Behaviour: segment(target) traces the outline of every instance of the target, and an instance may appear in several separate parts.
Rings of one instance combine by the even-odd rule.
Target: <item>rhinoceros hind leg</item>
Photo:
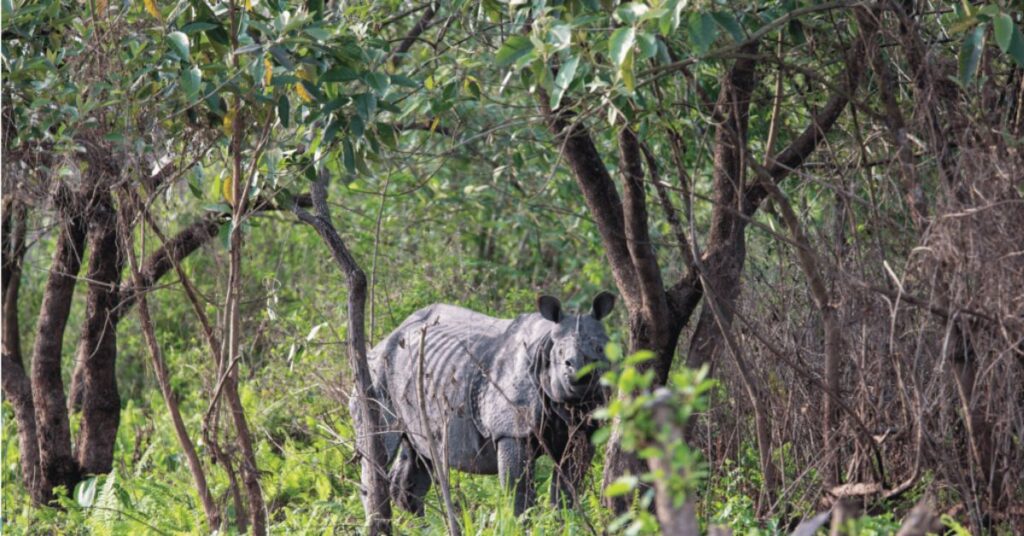
[[[411,447],[406,440],[403,440],[397,457],[390,471],[390,495],[397,506],[418,516],[424,515],[424,503],[425,497],[431,486],[430,469],[428,463],[419,456]]]

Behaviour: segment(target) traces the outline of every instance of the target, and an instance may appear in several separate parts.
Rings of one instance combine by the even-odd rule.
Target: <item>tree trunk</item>
[[[24,206],[10,201],[4,208],[3,235],[3,288],[2,339],[2,387],[4,395],[13,407],[18,428],[19,450],[23,481],[34,502],[41,503],[47,499],[42,490],[41,476],[39,464],[39,450],[31,384],[24,367],[21,347],[18,302],[23,261],[26,249],[25,241],[27,212]]]
[[[117,229],[117,217],[110,192],[95,192],[98,199],[90,212],[88,244],[90,256],[87,278],[86,318],[83,324],[77,354],[76,372],[81,371],[80,386],[83,413],[76,451],[76,458],[83,474],[108,473],[112,467],[113,454],[121,410],[116,378],[117,341],[113,310],[118,305],[118,292],[123,264]]]
[[[41,475],[41,496],[46,500],[51,499],[53,487],[64,485],[70,492],[79,479],[80,471],[71,449],[71,437],[61,372],[61,363],[63,336],[72,303],[74,289],[81,264],[82,251],[86,233],[86,227],[80,207],[63,207],[58,214],[59,221],[57,227],[59,234],[36,327],[36,336],[31,370],[32,396],[35,408]]]
[[[237,443],[242,455],[240,469],[249,502],[249,511],[252,530],[255,536],[267,535],[267,511],[262,492],[257,463],[251,435],[238,391],[238,364],[241,358],[241,326],[240,309],[242,297],[242,273],[243,223],[247,213],[247,202],[252,174],[243,180],[242,151],[243,121],[239,119],[234,121],[231,144],[233,197],[232,226],[230,236],[230,254],[226,317],[228,337],[226,353],[222,354],[222,362],[219,370],[223,378],[223,390],[235,428]],[[237,23],[236,6],[232,1],[231,6],[232,35],[236,37]],[[237,113],[241,105],[241,99],[236,99],[232,105]],[[253,156],[254,162],[258,159],[258,154]],[[239,66],[235,57],[235,67]],[[237,41],[232,44],[237,48]]]

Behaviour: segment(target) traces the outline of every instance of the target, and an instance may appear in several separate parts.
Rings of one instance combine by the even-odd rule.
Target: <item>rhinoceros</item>
[[[369,353],[373,402],[380,405],[385,427],[384,441],[389,461],[390,495],[398,506],[419,516],[424,512],[424,498],[432,484],[436,457],[443,462],[440,466],[478,474],[498,474],[503,487],[514,488],[514,511],[517,516],[534,503],[533,467],[535,459],[547,453],[557,462],[551,490],[551,502],[572,501],[593,454],[588,435],[593,430],[587,415],[605,399],[595,371],[607,362],[603,352],[608,339],[601,320],[609,314],[616,299],[604,291],[594,299],[590,313],[578,315],[564,313],[558,299],[547,295],[538,298],[537,312],[503,320],[452,305],[435,304],[416,311]],[[359,415],[354,396],[350,404],[353,415]],[[369,475],[363,474],[364,490]]]

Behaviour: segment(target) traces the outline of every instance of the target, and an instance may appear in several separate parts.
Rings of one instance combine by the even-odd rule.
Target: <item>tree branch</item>
[[[622,201],[586,127],[577,121],[570,122],[570,114],[564,110],[552,111],[548,105],[548,96],[539,90],[538,98],[543,113],[552,131],[559,143],[562,156],[568,162],[600,233],[617,287],[622,293],[628,309],[638,308],[643,304],[638,278],[626,240]]]
[[[428,28],[437,11],[437,7],[433,0],[430,0],[429,4],[420,18],[414,25],[403,39],[391,57],[390,61],[394,67],[398,67],[405,55],[411,48],[420,35]]]
[[[771,165],[766,172],[776,184],[786,178],[810,156],[841,116],[860,81],[864,49],[862,40],[858,40],[847,61],[847,86],[834,92],[821,110],[812,117],[809,125],[782,151],[767,162]],[[744,215],[751,216],[769,193],[763,184],[759,181],[751,185],[744,194],[744,200],[741,208]]]
[[[623,126],[619,133],[619,143],[623,181],[623,206],[626,241],[641,293],[642,309],[652,330],[662,324],[656,320],[668,316],[668,310],[661,273],[655,252],[652,246],[648,227],[643,168],[640,145],[635,135],[629,127]],[[660,340],[659,334],[653,334],[652,340]]]
[[[115,325],[135,303],[140,292],[146,292],[178,262],[184,259],[217,235],[225,216],[220,213],[209,213],[181,231],[148,257],[140,267],[138,282],[127,281],[121,285],[119,292],[121,300],[114,314],[113,320]]]

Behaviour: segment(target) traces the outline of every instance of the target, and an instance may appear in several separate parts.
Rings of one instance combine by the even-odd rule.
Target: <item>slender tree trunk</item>
[[[76,372],[81,371],[79,384],[83,411],[80,431],[76,447],[76,457],[83,474],[99,474],[111,471],[121,407],[116,378],[117,341],[113,310],[118,305],[118,292],[123,264],[118,237],[117,216],[110,193],[98,190],[94,195],[98,198],[90,211],[88,245],[90,253],[89,268],[87,275],[86,319],[83,324],[77,354]]]
[[[349,334],[348,355],[350,368],[355,374],[359,414],[354,416],[356,422],[362,425],[357,430],[357,448],[361,456],[363,495],[370,535],[391,534],[391,508],[386,467],[389,460],[381,432],[383,430],[379,404],[375,403],[367,357],[367,345],[365,333],[365,307],[367,288],[366,277],[333,225],[326,199],[327,195],[327,172],[322,172],[319,179],[311,187],[315,214],[311,214],[295,205],[292,210],[300,220],[312,226],[321,237],[329,249],[335,261],[345,274],[348,287],[348,316]]]
[[[3,227],[3,295],[2,332],[2,387],[4,395],[13,407],[18,428],[19,450],[23,481],[34,502],[41,503],[47,499],[43,492],[39,462],[39,450],[31,383],[24,367],[21,347],[18,302],[21,280],[22,264],[26,250],[25,246],[27,210],[16,202],[5,203]]]
[[[231,146],[233,159],[232,178],[234,205],[232,215],[232,229],[230,235],[230,259],[226,316],[228,337],[227,350],[220,368],[224,379],[223,386],[224,394],[236,431],[237,443],[242,454],[241,467],[242,480],[247,493],[252,531],[257,536],[264,536],[267,532],[267,511],[262,492],[252,439],[238,390],[238,364],[241,358],[241,324],[240,309],[242,294],[242,257],[243,241],[242,224],[246,215],[249,180],[243,178],[242,149],[243,119],[239,117],[235,120]],[[231,6],[232,34],[236,29],[236,5],[232,2]],[[240,113],[241,99],[236,99],[233,104],[236,108],[236,113]]]
[[[156,339],[155,330],[150,315],[145,291],[138,296],[138,311],[141,329],[149,351],[155,375],[173,424],[176,436],[184,454],[205,512],[209,531],[218,531],[220,527],[220,514],[208,486],[204,470],[180,413],[175,395],[171,387],[168,371]],[[132,234],[126,222],[124,228],[124,250],[129,258],[132,276],[137,287],[142,285],[141,276],[132,241]],[[86,413],[90,396],[86,396]]]
[[[80,267],[86,229],[81,207],[64,199],[58,199],[58,205],[64,205],[58,212],[59,221],[57,227],[59,234],[36,327],[36,336],[31,370],[32,394],[35,410],[40,461],[42,497],[49,501],[54,487],[62,485],[70,491],[79,479],[80,470],[71,450],[71,440],[61,367],[63,337],[72,302],[75,284]],[[72,194],[63,191],[59,196]]]

